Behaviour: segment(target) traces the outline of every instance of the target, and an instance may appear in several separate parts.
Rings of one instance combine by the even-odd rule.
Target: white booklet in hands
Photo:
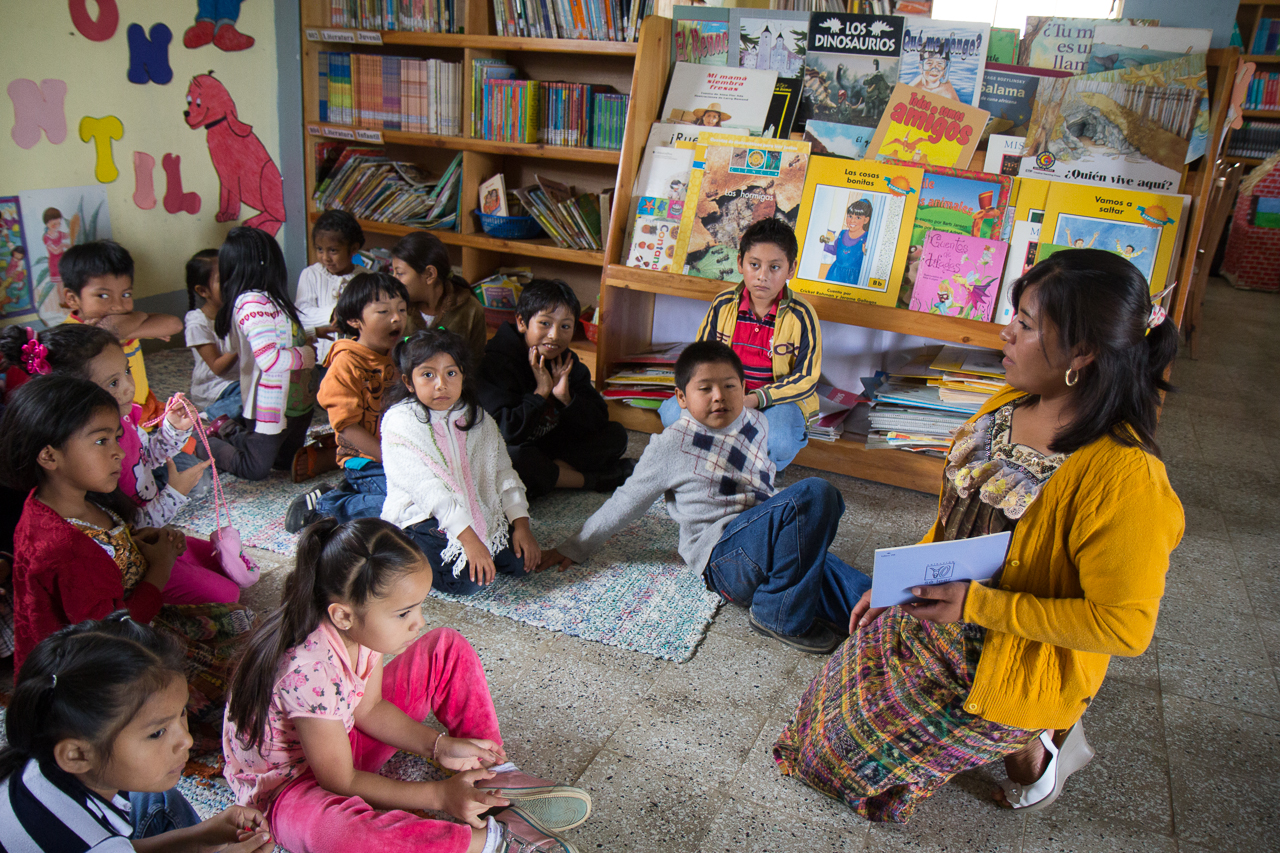
[[[914,587],[972,580],[984,581],[992,578],[1003,566],[1012,536],[1012,530],[973,538],[880,549],[875,551],[871,607],[888,607],[916,600],[910,590]]]

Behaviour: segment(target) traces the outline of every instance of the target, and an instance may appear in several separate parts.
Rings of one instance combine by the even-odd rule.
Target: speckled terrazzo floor
[[[776,853],[843,851],[1057,851],[1187,853],[1280,850],[1280,475],[1280,405],[1274,393],[1280,359],[1280,296],[1238,292],[1214,281],[1209,289],[1200,359],[1180,358],[1173,375],[1183,392],[1170,398],[1159,434],[1172,480],[1186,508],[1187,534],[1173,561],[1155,642],[1139,659],[1117,659],[1085,722],[1098,758],[1072,778],[1059,803],[1041,815],[1023,816],[999,810],[988,800],[992,772],[966,773],[921,807],[912,823],[902,828],[872,825],[774,770],[769,747],[822,659],[799,655],[751,633],[741,610],[723,606],[692,660],[678,665],[520,624],[476,609],[432,599],[426,605],[429,626],[449,625],[466,634],[485,662],[510,753],[532,772],[573,782],[591,791],[595,814],[570,837],[584,851],[772,851]],[[930,496],[833,475],[849,506],[835,551],[865,571],[876,547],[916,541],[936,509]],[[261,551],[266,576],[245,598],[260,610],[276,600],[285,565],[281,557]]]

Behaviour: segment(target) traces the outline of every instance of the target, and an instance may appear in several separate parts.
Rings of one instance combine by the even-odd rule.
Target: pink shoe
[[[194,25],[186,30],[183,37],[183,45],[189,49],[195,49],[211,43],[214,38],[214,22],[206,20],[198,20]]]
[[[253,37],[241,33],[230,23],[219,26],[212,39],[214,46],[226,52],[233,52],[243,50],[253,46],[255,42]]]
[[[519,809],[511,807],[498,812],[492,819],[502,834],[496,847],[497,853],[578,853],[578,849],[570,842],[553,834],[548,834],[538,830]]]
[[[587,819],[591,812],[591,797],[585,790],[528,775],[509,763],[491,779],[478,781],[474,787],[491,791],[511,801],[513,810],[518,810],[524,820],[540,831],[549,835],[577,827]]]

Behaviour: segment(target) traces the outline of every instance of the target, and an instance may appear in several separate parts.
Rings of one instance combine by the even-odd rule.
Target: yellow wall
[[[21,149],[12,138],[13,104],[5,94],[0,125],[0,196],[28,190],[96,184],[94,144],[79,140],[80,118],[116,115],[124,125],[123,139],[111,143],[119,176],[106,187],[113,238],[130,250],[136,262],[135,295],[142,298],[184,288],[183,267],[187,258],[199,249],[218,246],[228,230],[259,211],[243,206],[237,221],[218,224],[219,183],[206,146],[205,131],[188,129],[183,118],[187,87],[194,75],[213,71],[234,97],[240,119],[251,125],[279,167],[276,34],[271,0],[244,0],[237,27],[257,40],[250,49],[230,54],[209,45],[191,51],[182,45],[183,32],[194,22],[197,0],[116,0],[120,21],[112,38],[99,43],[83,37],[72,23],[67,0],[6,1],[0,33],[0,87],[17,78],[66,80],[66,140],[52,145],[44,135],[32,149]],[[139,23],[147,33],[160,21],[174,33],[168,57],[175,76],[166,86],[128,82],[129,53],[126,32],[129,23]],[[167,183],[161,160],[166,153],[180,156],[183,190],[201,195],[199,214],[165,212],[163,198]],[[146,211],[134,205],[134,150],[144,151],[154,158],[155,207]],[[97,13],[97,3],[88,0],[90,15]],[[26,239],[39,242],[40,234],[29,234]]]

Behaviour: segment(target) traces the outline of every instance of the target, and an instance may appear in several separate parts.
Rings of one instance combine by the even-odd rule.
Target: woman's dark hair
[[[353,337],[358,336],[358,330],[350,323],[361,319],[365,306],[383,297],[398,298],[404,300],[407,309],[409,301],[407,291],[401,282],[389,274],[380,272],[364,272],[356,275],[346,284],[339,296],[334,312],[335,324],[341,333]]]
[[[365,236],[357,219],[351,213],[341,210],[328,210],[321,214],[317,219],[312,229],[312,241],[321,233],[331,233],[336,235],[346,244],[357,248],[362,247],[365,241]]]
[[[88,363],[110,345],[120,346],[119,340],[110,332],[100,327],[86,324],[66,323],[39,331],[35,338],[47,349],[46,360],[54,373],[88,379],[87,368]],[[27,331],[23,326],[8,326],[0,332],[0,352],[9,364],[26,369],[22,349],[29,339]]]
[[[441,353],[449,355],[462,372],[463,381],[459,404],[465,408],[465,414],[457,427],[463,431],[469,430],[481,421],[484,415],[476,396],[471,377],[471,354],[468,345],[460,335],[444,329],[433,329],[417,332],[397,344],[390,355],[400,374],[400,380],[393,384],[384,395],[384,405],[387,409],[405,399],[412,399],[418,411],[419,419],[425,422],[430,417],[427,407],[418,400],[411,389],[413,370],[419,365]]]
[[[97,412],[107,408],[119,419],[119,405],[110,393],[89,380],[66,375],[35,376],[18,388],[9,398],[0,422],[0,483],[25,495],[39,486],[45,475],[37,456],[46,446],[61,448],[77,432],[86,426]],[[118,487],[111,493],[87,493],[92,501],[116,513],[127,523],[134,523],[137,513],[137,505]]]
[[[263,293],[299,327],[303,325],[288,291],[288,275],[283,254],[275,238],[263,231],[251,227],[241,226],[230,230],[218,254],[220,284],[223,302],[215,318],[215,333],[220,339],[230,335],[233,324],[235,302],[244,293],[258,291]]]
[[[151,696],[169,686],[174,678],[183,679],[184,653],[173,639],[131,619],[122,609],[101,620],[87,621],[64,628],[41,641],[27,657],[20,670],[5,721],[6,746],[0,752],[0,781],[19,771],[28,760],[53,762],[55,745],[68,738],[89,740],[98,755],[109,759],[115,738]]]
[[[1049,447],[1055,452],[1069,453],[1107,434],[1121,444],[1140,447],[1158,457],[1159,449],[1154,438],[1161,392],[1174,390],[1163,376],[1178,352],[1178,331],[1171,317],[1150,330],[1146,325],[1153,305],[1147,280],[1131,262],[1111,252],[1094,249],[1071,249],[1056,253],[1035,266],[1015,282],[1012,294],[1014,309],[1032,286],[1042,325],[1047,321],[1055,328],[1062,351],[1070,355],[1093,354],[1093,362],[1081,369],[1074,391],[1074,418],[1056,435]]]
[[[295,567],[285,580],[280,607],[263,619],[244,643],[230,685],[227,718],[234,723],[239,738],[250,748],[262,745],[277,669],[288,650],[302,643],[327,617],[329,603],[342,602],[358,608],[381,596],[396,578],[430,566],[421,552],[397,526],[377,518],[363,518],[339,524],[334,518],[325,518],[304,529],[298,543]]]
[[[559,279],[539,279],[535,278],[524,287],[517,301],[516,314],[526,324],[538,313],[552,311],[561,306],[568,308],[576,323],[581,311],[580,303],[576,294],[568,284]]]
[[[420,275],[424,273],[427,267],[433,267],[439,280],[449,282],[451,278],[451,265],[447,251],[442,241],[437,237],[424,231],[415,231],[402,237],[392,248],[391,256],[402,261]]]
[[[198,306],[199,295],[195,292],[197,287],[209,287],[220,250],[211,248],[199,251],[188,260],[185,266],[185,274],[186,284],[189,300],[189,310],[195,310]]]

